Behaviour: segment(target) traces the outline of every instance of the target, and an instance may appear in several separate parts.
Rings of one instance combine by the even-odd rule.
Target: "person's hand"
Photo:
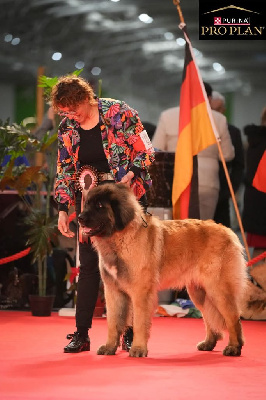
[[[59,231],[65,236],[68,237],[74,237],[75,235],[75,233],[70,230],[69,227],[69,218],[68,214],[64,211],[59,211],[58,226]]]
[[[119,183],[123,183],[127,185],[128,186],[132,185],[131,184],[131,180],[133,179],[134,175],[135,174],[131,171],[129,171],[121,180]]]

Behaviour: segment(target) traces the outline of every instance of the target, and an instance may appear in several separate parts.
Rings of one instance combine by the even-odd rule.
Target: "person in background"
[[[179,116],[179,107],[171,107],[161,112],[152,140],[153,147],[159,150],[169,152],[175,152],[177,143],[178,136]]]
[[[43,137],[48,131],[51,132],[55,131],[56,127],[54,110],[53,109],[50,105],[43,119],[41,124],[33,133],[37,138],[38,140],[42,140]]]
[[[240,129],[231,124],[228,123],[228,128],[235,151],[235,156],[233,160],[226,163],[228,170],[234,193],[238,193],[237,192],[243,182],[245,164],[244,157],[244,152]],[[222,163],[219,161],[219,170],[220,188],[218,201],[215,212],[214,218],[215,222],[220,223],[228,227],[231,227],[230,214],[230,205],[229,201],[231,197],[229,188]],[[213,91],[210,103],[212,109],[223,114],[225,113],[226,109],[225,97],[220,93],[216,91]]]
[[[246,156],[246,165],[245,182],[244,201],[243,214],[242,216],[244,229],[247,234],[247,240],[248,246],[254,249],[253,256],[255,258],[266,250],[266,106],[262,111],[262,112],[260,125],[251,124],[244,127],[244,133],[247,137],[248,145]]]
[[[150,122],[142,121],[142,123],[148,135],[150,140],[152,141],[152,137],[153,138],[156,127],[156,125],[154,125],[154,124]]]
[[[213,219],[218,199],[220,186],[219,177],[219,153],[217,144],[213,144],[199,153],[198,156],[198,179],[199,197],[200,219],[204,220],[209,219]],[[162,112],[159,119],[152,142],[155,149],[171,152],[175,152],[178,138],[179,112],[179,107],[174,107]],[[221,146],[224,157],[227,162],[234,158],[234,150],[227,125],[227,121],[224,115],[216,111],[212,110],[213,117],[221,140]],[[212,92],[212,88],[208,83],[204,83],[206,92],[209,100],[211,99]]]
[[[45,114],[41,123],[33,133],[34,136],[41,142],[46,134],[49,133],[50,137],[56,133],[59,122],[56,118],[59,117],[55,115],[52,105],[49,104],[49,108]],[[57,142],[55,139],[52,144],[46,149],[45,153],[45,157],[41,153],[36,153],[34,163],[36,165],[43,165],[43,169],[50,173],[52,179],[56,173],[56,163],[53,162],[56,156],[57,150]],[[50,168],[52,165],[52,169]]]
[[[154,160],[154,150],[137,112],[123,101],[96,97],[90,84],[81,77],[65,76],[60,78],[51,93],[51,101],[54,111],[63,117],[58,130],[58,153],[57,172],[55,184],[55,198],[58,203],[59,216],[58,221],[58,230],[67,237],[73,237],[75,233],[70,230],[68,212],[70,206],[75,204],[77,216],[81,211],[86,190],[96,185],[96,181],[102,182],[107,181],[128,185],[133,191],[145,210],[147,206],[146,193],[152,183],[147,169]],[[98,295],[100,278],[97,252],[93,249],[90,239],[79,234],[79,258],[80,270],[77,288],[76,319],[77,331],[67,336],[71,341],[63,350],[67,353],[74,353],[90,350],[90,341],[87,330],[91,328],[93,314]],[[123,337],[124,347],[129,350],[133,337],[132,327],[128,328]]]

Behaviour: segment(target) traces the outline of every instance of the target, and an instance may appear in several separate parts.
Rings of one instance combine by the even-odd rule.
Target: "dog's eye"
[[[98,209],[103,208],[103,206],[101,202],[97,202],[96,205],[97,210]]]

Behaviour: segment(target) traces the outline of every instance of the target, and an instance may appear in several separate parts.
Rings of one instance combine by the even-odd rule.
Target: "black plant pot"
[[[51,314],[52,309],[55,297],[54,295],[45,296],[33,295],[29,295],[29,300],[31,311],[33,316],[50,316]]]

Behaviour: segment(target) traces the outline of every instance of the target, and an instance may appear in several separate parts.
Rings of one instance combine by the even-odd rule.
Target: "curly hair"
[[[95,94],[90,84],[84,79],[80,77],[67,75],[59,78],[58,82],[53,86],[50,97],[51,105],[56,112],[60,107],[73,109],[73,110],[86,100],[88,100],[90,105],[96,104],[97,102]]]

